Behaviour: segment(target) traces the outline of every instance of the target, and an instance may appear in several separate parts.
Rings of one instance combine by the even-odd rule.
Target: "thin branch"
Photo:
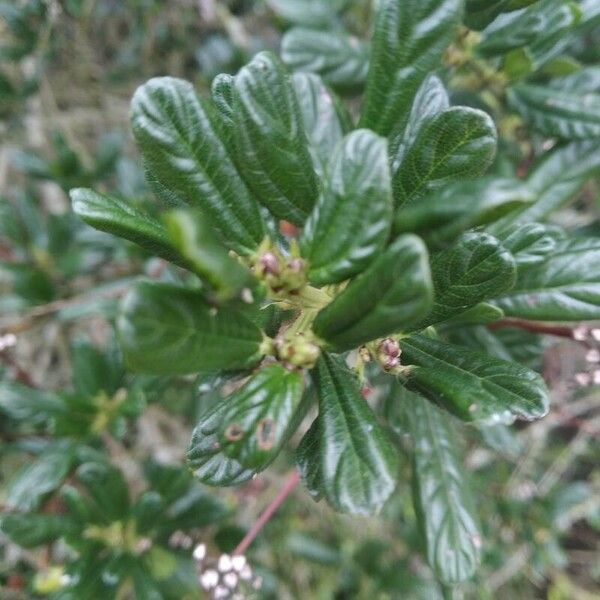
[[[507,318],[488,324],[489,330],[494,330],[504,328],[517,328],[534,333],[543,334],[574,339],[574,333],[576,327],[553,325],[545,323],[516,319]]]
[[[297,470],[289,474],[280,490],[238,545],[233,552],[234,555],[244,554],[247,549],[259,533],[266,523],[270,520],[273,515],[298,484],[300,480],[300,475]]]

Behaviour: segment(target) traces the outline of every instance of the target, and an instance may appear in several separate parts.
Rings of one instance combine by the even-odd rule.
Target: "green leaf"
[[[322,192],[313,211],[305,225],[300,243],[302,255],[309,262],[309,280],[318,285],[341,282],[363,271],[386,244],[389,235],[392,212],[392,199],[386,140],[368,130],[355,130],[343,139],[332,156],[326,174]]]
[[[246,181],[257,197],[271,212],[275,217],[301,225],[309,214],[318,195],[317,183],[299,106],[290,78],[281,62],[270,52],[261,52],[239,72],[235,79],[235,96],[234,105],[235,131],[239,157],[239,166]]]
[[[0,521],[0,529],[15,543],[25,548],[31,548],[45,544],[56,542],[59,538],[76,532],[77,528],[72,520],[63,515],[56,515],[28,513],[29,514],[8,514],[2,517]]]
[[[142,211],[127,201],[97,193],[89,189],[79,188],[70,191],[70,195],[74,212],[87,224],[97,229],[126,239],[140,246],[152,254],[185,268],[189,268],[189,264],[173,245],[169,239],[163,225],[156,219]]]
[[[48,447],[42,455],[33,461],[23,466],[12,478],[8,484],[6,494],[6,505],[25,512],[37,509],[46,495],[56,490],[63,482],[73,467],[76,460],[75,449],[71,444],[57,443],[52,447]]]
[[[76,392],[87,401],[91,401],[99,392],[103,391],[110,395],[115,393],[123,382],[124,372],[116,347],[111,344],[104,352],[95,347],[89,342],[81,340],[76,340],[71,344],[72,370],[73,386]]]
[[[163,219],[171,242],[192,267],[194,272],[211,285],[218,301],[224,301],[235,297],[250,280],[250,271],[238,261],[230,256],[226,249],[216,237],[210,224],[206,222],[202,214],[181,210],[177,210],[166,214]]]
[[[600,136],[600,94],[572,92],[552,89],[545,86],[529,84],[521,84],[508,89],[508,96],[509,102],[528,124],[545,135],[571,140],[596,138]]]
[[[390,154],[392,173],[396,173],[407,151],[413,144],[419,132],[428,120],[449,108],[449,98],[446,90],[441,80],[436,75],[428,75],[416,92],[410,111],[400,117],[404,121],[398,129],[400,133],[390,141]]]
[[[211,85],[211,96],[215,105],[223,119],[231,126],[233,126],[234,100],[234,86],[235,78],[231,75],[223,73],[215,77]]]
[[[477,52],[484,57],[502,56],[511,50],[527,46],[530,54],[534,57],[539,54],[549,42],[554,44],[579,22],[581,11],[576,3],[563,0],[543,0],[534,4],[525,10],[513,12],[498,19],[483,31],[481,40],[477,47]],[[549,55],[546,54],[546,62]]]
[[[513,257],[500,243],[497,239],[486,233],[467,233],[460,237],[452,247],[433,256],[431,264],[435,292],[433,309],[423,322],[418,324],[418,329],[438,323],[463,312],[481,302],[497,296],[514,285],[516,278],[516,265]]]
[[[375,28],[367,84],[361,116],[360,126],[369,128],[382,135],[388,135],[394,139],[402,136],[403,116],[409,113],[416,93],[426,76],[437,68],[440,63],[443,52],[453,39],[462,16],[463,0],[380,0],[377,4]]]
[[[327,306],[319,312],[312,328],[317,335],[339,351],[349,350],[367,342],[392,333],[409,329],[430,311],[432,303],[432,288],[427,251],[422,241],[414,235],[406,235],[398,238],[374,261],[368,269],[355,279]]]
[[[321,357],[312,373],[319,400],[319,414],[302,440],[297,451],[297,460],[304,482],[313,496],[323,496],[332,507],[339,511],[365,515],[377,512],[395,490],[398,465],[396,450],[384,428],[378,423],[374,414],[360,394],[357,380],[341,358],[326,354]]]
[[[250,253],[263,239],[265,230],[257,205],[239,176],[221,136],[220,123],[216,109],[198,98],[191,83],[174,78],[164,77],[152,79],[138,89],[133,97],[131,109],[131,126],[141,153],[149,182],[159,197],[169,204],[185,205],[202,210],[223,237],[228,246],[240,253]]]
[[[294,415],[301,401],[303,389],[303,378],[300,372],[288,370],[279,364],[265,366],[252,376],[244,386],[229,396],[225,401],[228,409],[224,412],[219,434],[219,440],[224,453],[231,458],[235,459],[246,468],[262,470],[276,457],[292,432],[289,427],[294,424]]]
[[[516,363],[497,359],[487,355],[423,336],[415,335],[400,340],[402,365],[412,365],[407,384],[411,389],[420,393],[465,421],[510,422],[516,418],[529,420],[542,417],[547,413],[549,404],[548,392],[542,378],[536,373]]]
[[[537,223],[528,223],[517,225],[504,231],[499,237],[502,244],[513,256],[518,268],[541,262],[549,255],[555,252],[559,244],[564,240],[566,235],[563,229],[557,226]]]
[[[369,45],[363,41],[342,31],[318,31],[300,28],[294,28],[287,32],[283,37],[281,45],[281,58],[291,70],[314,73],[320,75],[325,82],[335,88],[352,90],[358,88],[365,82],[369,65]]]
[[[347,4],[349,0],[266,0],[267,5],[279,16],[287,21],[297,24],[312,27],[330,26],[331,22],[336,16]]]
[[[241,369],[251,366],[260,359],[261,331],[239,311],[231,307],[210,307],[200,294],[193,290],[162,283],[141,282],[130,291],[123,301],[117,323],[119,337],[126,361],[131,369],[154,374],[184,374],[202,371]]]
[[[478,526],[471,490],[457,445],[459,437],[448,416],[417,394],[408,394],[401,399],[407,405],[408,429],[413,441],[413,501],[425,544],[427,560],[439,580],[446,584],[455,584],[470,578],[475,573],[480,561],[481,535]]]
[[[228,408],[227,403],[219,399],[216,404],[204,412],[194,430],[187,455],[188,465],[198,479],[207,485],[216,486],[233,486],[238,485],[252,478],[256,470],[244,468],[236,459],[228,457],[222,451],[219,439],[224,416]]]
[[[17,421],[26,421],[30,424],[35,426],[49,423],[51,419],[65,410],[65,404],[61,397],[51,392],[35,389],[17,382],[4,381],[0,383],[0,412]]]
[[[309,144],[309,149],[313,158],[314,167],[317,173],[322,176],[337,144],[352,127],[351,118],[343,104],[336,95],[327,88],[318,76],[308,73],[294,73],[292,79]]]
[[[100,462],[88,462],[83,464],[77,469],[76,476],[78,481],[86,487],[87,497],[97,514],[101,515],[105,523],[123,519],[129,513],[130,505],[128,488],[120,469],[108,463]]]
[[[399,233],[411,231],[423,235],[430,244],[438,246],[453,239],[466,230],[493,222],[504,215],[531,203],[535,197],[533,191],[520,180],[512,178],[486,177],[471,181],[455,182],[434,191],[419,200],[399,209],[395,214],[394,231]]]
[[[504,12],[513,12],[539,0],[466,0],[466,8],[465,23],[469,28],[477,30],[482,30],[493,21],[500,14]]]
[[[421,126],[412,145],[407,151],[393,178],[394,198],[397,206],[401,206],[432,190],[446,185],[450,182],[467,178],[474,178],[484,173],[492,162],[496,151],[497,134],[493,121],[487,114],[480,110],[466,107],[453,107],[429,119]]]
[[[600,240],[593,238],[582,238],[557,242],[555,250],[536,263],[519,267],[517,280],[515,286],[504,294],[496,298],[493,303],[502,309],[507,316],[527,318],[533,320],[543,320],[574,321],[600,318]]]

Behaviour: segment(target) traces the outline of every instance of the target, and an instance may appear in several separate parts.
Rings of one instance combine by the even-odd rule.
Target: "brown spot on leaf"
[[[228,426],[225,430],[224,435],[226,439],[233,442],[238,441],[242,438],[244,434],[244,430],[242,428],[239,424],[233,423]]]
[[[258,442],[258,447],[262,450],[269,450],[273,448],[275,433],[275,424],[273,420],[268,418],[264,418],[258,424],[256,434]]]

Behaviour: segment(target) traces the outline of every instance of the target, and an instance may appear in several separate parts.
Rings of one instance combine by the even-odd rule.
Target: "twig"
[[[300,474],[296,471],[292,471],[288,476],[278,493],[263,512],[245,536],[234,550],[232,555],[244,554],[247,549],[267,522],[268,522],[276,511],[298,484],[300,480]]]
[[[23,369],[16,361],[12,355],[6,350],[0,352],[0,359],[14,371],[16,380],[21,383],[30,387],[37,387],[28,372]]]
[[[551,325],[544,323],[529,321],[521,319],[513,319],[507,318],[488,324],[488,328],[492,330],[511,327],[525,330],[530,332],[574,339],[574,335],[575,327]]]

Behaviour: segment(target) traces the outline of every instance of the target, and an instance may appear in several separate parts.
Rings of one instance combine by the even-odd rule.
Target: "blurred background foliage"
[[[232,550],[281,486],[291,456],[282,456],[271,470],[238,489],[212,490],[193,482],[184,465],[185,449],[197,416],[223,384],[206,378],[131,377],[124,371],[114,339],[112,324],[118,299],[139,274],[170,280],[169,267],[128,244],[83,226],[70,212],[66,190],[87,185],[154,206],[128,132],[128,104],[135,87],[150,77],[167,74],[189,79],[203,92],[218,72],[234,72],[259,49],[278,49],[291,69],[315,71],[342,94],[353,111],[366,74],[371,3],[367,0],[11,0],[0,2],[0,450],[0,501],[4,515],[0,535],[0,597],[7,600],[30,598],[202,598],[191,550],[203,542],[212,561]],[[378,518],[360,519],[338,515],[298,490],[286,502],[249,549],[248,558],[262,585],[240,589],[241,597],[330,599],[545,598],[556,600],[600,598],[600,418],[598,330],[585,331],[586,344],[509,330],[493,334],[498,349],[529,365],[542,347],[544,360],[535,362],[553,389],[553,412],[543,420],[527,426],[460,429],[483,530],[483,565],[476,579],[454,590],[439,587],[422,557],[410,497],[410,463],[405,461],[398,491]],[[495,171],[524,177],[537,151],[550,142],[526,128],[506,101],[507,83],[567,77],[565,84],[576,89],[577,81],[600,91],[600,70],[589,66],[600,59],[600,2],[542,2],[549,12],[541,27],[521,27],[510,12],[493,21],[505,3],[467,0],[467,25],[447,53],[443,76],[455,102],[481,107],[493,115],[503,137]],[[598,182],[568,190],[569,202],[557,216],[560,223],[590,233],[600,232]],[[377,386],[368,399],[392,421],[399,445],[408,444],[400,402],[382,404]],[[481,327],[475,338],[489,348],[491,332]]]

